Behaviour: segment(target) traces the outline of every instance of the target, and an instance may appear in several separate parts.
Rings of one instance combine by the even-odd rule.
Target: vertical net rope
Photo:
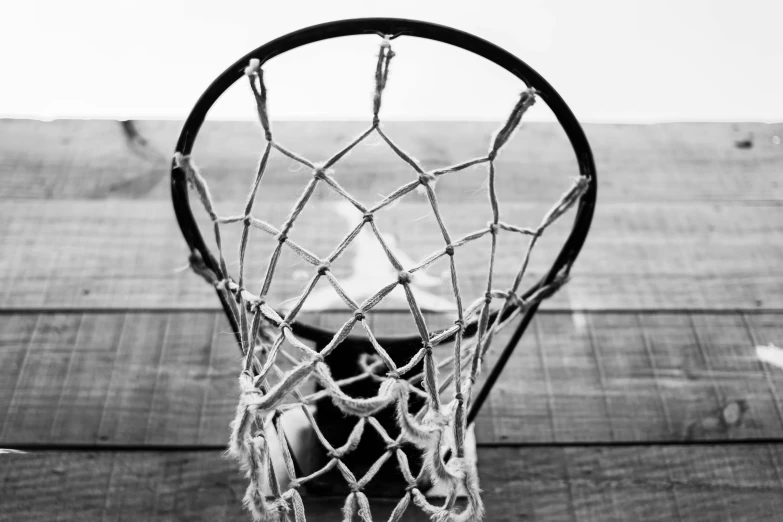
[[[383,37],[376,65],[372,125],[326,161],[318,164],[287,149],[274,139],[267,110],[267,91],[259,61],[253,58],[245,69],[266,143],[242,214],[219,216],[206,181],[189,155],[174,156],[212,221],[220,269],[211,271],[194,253],[190,266],[226,296],[240,334],[243,365],[239,379],[241,395],[230,436],[229,453],[238,461],[249,480],[244,502],[256,521],[293,519],[305,522],[304,507],[299,489],[303,484],[337,468],[350,489],[343,508],[344,520],[372,521],[370,503],[363,490],[387,460],[394,458],[408,487],[388,520],[397,522],[412,502],[437,521],[481,521],[484,512],[475,463],[465,457],[466,415],[473,388],[494,335],[521,313],[556,292],[567,279],[567,273],[559,274],[550,285],[540,287],[525,299],[518,292],[533,249],[544,231],[578,201],[588,187],[588,179],[580,176],[533,228],[523,227],[501,221],[495,182],[495,158],[520,124],[523,114],[536,102],[535,89],[524,90],[502,127],[493,135],[487,155],[428,172],[383,131],[379,116],[392,58],[391,37]],[[377,133],[393,152],[412,169],[412,179],[372,206],[366,206],[345,190],[335,179],[333,169],[342,158],[372,133]],[[381,235],[374,214],[417,189],[424,189],[443,238],[443,245],[413,267],[404,267]],[[455,239],[449,233],[441,214],[435,187],[438,178],[484,163],[488,171],[487,193],[493,219],[484,228]],[[324,184],[359,210],[364,218],[322,259],[289,238],[289,233],[319,184]],[[371,230],[398,276],[361,303],[348,295],[330,269],[365,226]],[[313,175],[280,228],[252,215],[252,207],[273,149],[309,168]],[[422,345],[410,361],[400,367],[373,335],[367,320],[368,313],[399,285],[404,290]],[[292,324],[321,277],[326,279],[350,311],[350,317],[319,352],[309,347],[294,335]],[[457,317],[452,327],[431,333],[410,286],[414,274],[447,255]],[[306,476],[298,476],[282,427],[282,414],[300,408],[330,459],[324,467]],[[312,276],[284,318],[266,302],[281,251],[286,246],[314,268]],[[461,246],[489,235],[489,263],[484,296],[465,307],[454,258]],[[364,330],[378,357],[373,360],[365,356],[359,361],[362,374],[335,381],[323,359],[339,347],[357,324]],[[501,232],[528,236],[527,246],[512,285],[503,291],[492,287],[497,237]],[[329,398],[341,411],[358,419],[346,443],[336,448],[322,434],[308,405]],[[246,288],[245,255],[251,226],[277,239],[257,294]],[[373,430],[386,442],[386,452],[359,478],[340,459],[356,448],[367,429]],[[237,280],[229,275],[221,241],[221,225],[242,224]],[[283,491],[271,461],[268,433],[276,434],[288,478],[288,487]],[[367,378],[381,382],[376,397],[355,398],[343,392],[343,386]],[[389,406],[394,407],[401,431],[399,437],[391,437],[374,415]],[[401,446],[408,441],[423,451],[421,472],[414,476]],[[443,505],[432,505],[419,488],[426,483],[442,486],[447,493]],[[432,348],[445,342],[453,342],[452,355],[437,362]],[[412,394],[424,398],[425,407],[410,412],[409,401]],[[299,389],[313,379],[322,389],[305,396]],[[463,335],[467,324],[477,322],[477,332],[471,339]],[[468,498],[464,507],[457,506],[460,485]],[[445,405],[441,396],[451,386],[454,397]],[[498,299],[500,312],[491,314],[491,304]],[[286,341],[300,353],[294,354],[283,345]],[[423,371],[412,371],[423,361]],[[282,361],[293,368],[283,371]]]

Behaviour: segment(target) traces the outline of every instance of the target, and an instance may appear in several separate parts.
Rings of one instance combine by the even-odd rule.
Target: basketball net
[[[191,258],[192,267],[227,296],[240,331],[243,365],[239,380],[242,395],[231,428],[229,452],[238,461],[249,480],[244,502],[256,521],[292,519],[303,522],[306,516],[299,487],[336,468],[350,489],[343,508],[345,521],[357,515],[365,522],[372,521],[370,502],[363,489],[389,459],[395,459],[407,487],[388,520],[397,522],[412,503],[438,521],[481,521],[484,512],[475,462],[465,457],[466,413],[485,355],[495,335],[518,315],[553,294],[568,279],[565,273],[523,299],[518,291],[534,247],[544,231],[578,201],[588,187],[588,179],[580,176],[533,228],[502,222],[496,191],[496,157],[518,127],[525,112],[536,102],[536,90],[524,90],[504,123],[492,138],[487,155],[435,170],[426,170],[385,133],[379,117],[393,53],[390,37],[384,37],[376,63],[371,125],[349,144],[322,163],[307,160],[275,140],[267,111],[267,91],[259,61],[252,59],[245,70],[266,142],[243,212],[235,215],[218,215],[208,185],[191,157],[177,154],[174,161],[184,172],[212,221],[222,275],[209,270],[197,256]],[[410,169],[412,179],[371,207],[356,199],[336,181],[333,170],[352,149],[375,132]],[[424,192],[437,222],[444,243],[414,266],[403,266],[382,235],[374,218],[377,212],[418,189]],[[323,259],[289,237],[289,232],[319,184],[325,185],[363,214],[359,223]],[[486,226],[462,237],[452,237],[442,219],[436,189],[438,179],[477,165],[485,165],[488,173],[487,195],[493,218]],[[347,293],[330,269],[362,230],[371,230],[397,276],[360,303]],[[312,176],[284,223],[278,227],[254,216],[251,211],[273,150],[310,169]],[[408,363],[398,366],[372,333],[367,317],[386,296],[399,287],[404,291],[422,346]],[[325,278],[351,314],[320,352],[309,347],[294,334],[292,325],[318,281]],[[440,331],[430,331],[410,285],[416,274],[444,256],[448,258],[456,315],[452,326]],[[300,409],[329,458],[327,465],[306,476],[299,476],[281,424],[284,413]],[[312,267],[312,275],[290,309],[283,316],[266,302],[279,257],[286,247]],[[472,303],[464,304],[454,259],[462,246],[488,237],[489,259],[484,296]],[[375,356],[360,359],[361,374],[336,381],[324,360],[358,327],[364,330],[375,351]],[[499,234],[512,234],[528,238],[519,268],[510,287],[501,291],[492,286],[496,247]],[[258,292],[252,294],[245,282],[245,253],[251,226],[277,240]],[[332,401],[345,415],[357,419],[348,439],[339,447],[326,440],[314,417],[311,408],[324,400]],[[356,476],[341,459],[355,449],[368,429],[385,440],[386,450],[363,476]],[[221,225],[242,225],[237,279],[230,278],[221,243]],[[358,398],[344,393],[343,386],[366,378],[380,382],[376,397]],[[394,408],[401,433],[393,438],[374,416],[384,408]],[[284,489],[272,463],[269,436],[275,434],[287,475]],[[421,470],[415,477],[401,444],[411,443],[422,451]],[[446,491],[443,504],[432,504],[421,489],[434,484]],[[452,346],[451,355],[437,361],[432,348],[448,341]],[[307,381],[316,381],[320,390],[306,395],[302,390]],[[414,395],[426,404],[414,412],[409,403]],[[477,324],[476,334],[469,338],[463,334],[468,323]],[[463,491],[467,502],[458,503],[458,491]],[[491,314],[493,301],[501,312]],[[443,398],[448,389],[451,400]]]

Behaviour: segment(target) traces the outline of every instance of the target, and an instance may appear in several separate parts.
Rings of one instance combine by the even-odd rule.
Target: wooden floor
[[[600,175],[598,209],[591,234],[567,288],[543,306],[482,412],[476,426],[481,484],[491,521],[555,521],[782,520],[783,506],[783,369],[760,362],[754,347],[770,343],[783,345],[783,148],[773,136],[783,136],[783,124],[586,125]],[[175,222],[168,193],[168,157],[180,123],[140,122],[141,137],[114,121],[0,122],[0,447],[25,451],[0,455],[0,521],[45,520],[250,520],[240,504],[246,482],[232,462],[222,456],[236,399],[237,351],[213,291],[186,270],[186,248]],[[222,198],[237,196],[244,188],[227,182],[231,170],[256,161],[255,126],[227,122],[207,128],[207,162],[222,181]],[[483,124],[390,125],[404,132],[418,157],[447,164],[471,147]],[[551,124],[532,124],[524,130],[536,154],[508,159],[533,174],[530,186],[547,195],[561,191],[550,179],[568,169]],[[327,139],[316,125],[293,123],[278,127],[284,136],[304,136],[302,143],[316,153]],[[316,520],[340,520],[341,501],[305,499]],[[752,148],[736,148],[735,139],[752,131],[756,139]],[[522,209],[539,203],[522,189],[515,197]],[[444,150],[432,143],[449,132],[455,133]],[[394,505],[375,501],[374,515],[390,511]],[[411,508],[407,520],[427,520]],[[356,130],[346,122],[340,136]],[[211,134],[225,138],[209,146]]]

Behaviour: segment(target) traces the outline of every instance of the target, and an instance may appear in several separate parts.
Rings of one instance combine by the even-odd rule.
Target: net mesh
[[[369,500],[362,490],[389,459],[395,458],[407,488],[388,520],[397,522],[412,502],[436,520],[480,520],[484,512],[475,463],[465,457],[466,411],[485,356],[495,334],[532,305],[551,295],[566,281],[567,274],[559,274],[552,283],[523,298],[518,292],[534,246],[545,230],[579,200],[588,187],[588,179],[580,176],[532,229],[501,221],[495,182],[495,158],[519,126],[524,113],[536,102],[535,89],[524,90],[501,128],[492,136],[487,155],[428,172],[383,131],[379,115],[393,54],[390,37],[383,37],[375,69],[375,84],[372,105],[372,125],[323,163],[313,162],[287,149],[274,138],[267,110],[267,91],[259,61],[251,60],[245,71],[267,142],[242,214],[219,215],[206,182],[190,155],[176,154],[175,163],[183,170],[213,223],[220,270],[208,270],[202,260],[192,256],[191,266],[226,295],[240,332],[243,366],[240,376],[241,397],[231,429],[229,452],[237,459],[250,480],[244,501],[256,521],[293,518],[298,522],[306,520],[299,489],[303,484],[337,468],[350,489],[343,510],[346,521],[357,515],[366,522],[372,521]],[[362,203],[336,182],[333,169],[343,157],[375,132],[412,171],[412,179],[371,207]],[[443,245],[413,267],[404,267],[382,236],[374,219],[375,213],[418,189],[423,189],[442,235]],[[360,211],[364,218],[323,259],[289,238],[288,234],[319,183],[326,185]],[[438,178],[484,163],[488,172],[487,195],[493,218],[486,227],[453,239],[442,219],[435,187]],[[398,276],[361,303],[349,296],[329,268],[366,226],[371,230]],[[277,227],[252,215],[252,208],[273,149],[310,169],[313,175],[282,226]],[[396,288],[402,286],[422,344],[416,355],[404,365],[398,365],[372,333],[367,318],[368,313]],[[311,348],[295,335],[291,325],[320,279],[325,277],[351,314],[320,352]],[[431,333],[410,286],[414,274],[447,255],[457,316],[452,327]],[[306,476],[298,476],[282,426],[282,414],[291,409],[301,409],[330,460],[324,467]],[[312,277],[284,317],[266,302],[282,248],[289,248],[313,268]],[[489,259],[484,296],[465,307],[454,258],[461,246],[489,235]],[[362,357],[360,375],[335,381],[324,358],[339,347],[357,324],[365,331],[378,357],[374,361]],[[528,237],[518,272],[510,287],[502,291],[492,287],[497,238],[501,232]],[[251,228],[258,229],[277,239],[258,292],[250,292],[245,282],[245,253]],[[309,406],[327,398],[346,414],[358,419],[347,441],[337,448],[324,437]],[[376,431],[386,444],[386,451],[363,476],[357,477],[340,459],[356,448],[367,429]],[[242,224],[237,280],[229,275],[221,241],[221,225]],[[367,398],[351,397],[342,390],[345,385],[364,379],[380,380],[378,395]],[[289,486],[283,490],[272,463],[267,436],[276,432]],[[392,438],[374,415],[386,407],[395,408],[400,435]],[[421,471],[415,477],[400,444],[410,442],[423,452]],[[433,505],[420,489],[424,483],[442,486],[447,493],[442,504]],[[432,348],[446,341],[453,343],[451,355],[436,362]],[[316,380],[321,390],[306,396],[301,390],[305,381]],[[409,403],[412,393],[424,399],[425,407],[410,412]],[[477,323],[476,334],[469,338],[463,334],[469,321]],[[460,487],[466,495],[464,506],[457,502]],[[444,404],[444,393],[449,387],[454,395]],[[493,302],[499,302],[499,314],[491,313]],[[298,352],[295,356],[285,345],[286,341]]]

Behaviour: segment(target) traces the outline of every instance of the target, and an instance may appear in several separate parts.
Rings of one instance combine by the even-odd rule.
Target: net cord
[[[471,403],[471,392],[494,335],[522,311],[530,318],[541,300],[555,292],[568,277],[555,275],[553,281],[525,298],[517,294],[534,246],[543,232],[582,197],[590,185],[587,177],[580,177],[533,229],[501,222],[495,186],[495,158],[519,126],[523,115],[535,102],[536,90],[525,89],[502,128],[495,135],[486,156],[428,172],[382,130],[379,115],[393,53],[389,37],[382,41],[376,66],[372,126],[324,163],[311,162],[275,142],[266,106],[267,92],[259,62],[252,59],[246,70],[259,118],[267,142],[242,215],[219,217],[206,181],[189,155],[176,154],[174,163],[183,170],[212,221],[218,253],[219,273],[209,270],[199,258],[190,259],[195,270],[216,286],[237,329],[244,361],[240,382],[242,395],[232,430],[230,451],[240,462],[251,481],[244,501],[256,520],[265,520],[292,511],[297,522],[305,518],[298,487],[333,468],[338,468],[351,489],[343,510],[347,520],[357,513],[363,520],[371,520],[369,502],[361,490],[393,454],[409,487],[389,520],[398,520],[411,501],[436,519],[476,520],[483,514],[475,465],[464,458],[466,409]],[[341,187],[330,171],[345,155],[375,131],[397,156],[412,168],[416,178],[393,192],[369,209]],[[444,240],[444,247],[424,258],[416,266],[405,269],[384,240],[374,220],[375,213],[418,188],[424,189]],[[321,181],[363,213],[363,219],[324,260],[289,238],[288,234]],[[493,220],[486,227],[453,241],[441,214],[434,186],[439,177],[487,163],[489,176],[488,195]],[[361,303],[354,302],[329,269],[363,228],[369,226],[398,277]],[[283,224],[279,228],[250,214],[272,149],[311,169],[313,175]],[[408,364],[399,368],[371,332],[365,316],[396,287],[402,286],[423,346]],[[324,276],[353,314],[319,353],[298,340],[291,327],[308,296]],[[340,388],[356,378],[335,381],[323,359],[343,342],[357,323],[366,332],[381,363],[368,364],[363,378],[378,378],[381,383],[378,396],[361,400],[344,394]],[[410,286],[414,274],[447,255],[458,316],[454,326],[439,332],[430,332]],[[280,424],[284,401],[290,394],[295,398],[331,459],[329,465],[307,477],[299,477]],[[285,318],[266,303],[282,248],[288,247],[317,270]],[[490,256],[484,297],[464,309],[454,257],[457,248],[488,236],[490,240]],[[306,405],[328,397],[345,412],[360,418],[344,447],[334,449],[322,435]],[[497,238],[500,231],[529,236],[528,246],[512,286],[503,292],[492,288]],[[257,294],[246,289],[244,258],[252,227],[278,239]],[[358,480],[339,458],[356,447],[367,422],[390,444],[387,452]],[[272,427],[279,439],[291,487],[282,492],[270,460],[264,430],[252,431],[252,425],[264,422],[271,412]],[[238,283],[229,278],[220,235],[220,224],[242,223]],[[421,476],[445,485],[449,493],[443,506],[432,506],[418,488]],[[398,447],[403,440],[412,442],[424,451],[424,464],[420,477],[412,477],[405,455]],[[402,433],[393,440],[372,415],[389,406],[395,406]],[[453,355],[436,365],[432,347],[453,338]],[[407,410],[410,393],[423,394],[427,400],[427,406],[415,414]],[[298,391],[301,384],[312,377],[324,390],[306,397]],[[461,512],[454,511],[457,487],[460,483],[468,494],[468,506]],[[475,337],[466,343],[463,335],[467,321],[476,319],[479,328]],[[454,401],[443,406],[440,396],[450,382],[454,387]],[[454,456],[446,463],[442,450],[447,436]],[[277,364],[278,356],[295,366],[286,374]],[[502,299],[501,312],[492,315],[489,308],[494,299]],[[453,371],[439,384],[439,370],[452,364]],[[423,360],[425,370],[417,375],[406,375]],[[282,348],[285,341],[300,352],[298,358]],[[271,499],[259,493],[264,482],[271,489]],[[274,330],[272,343],[258,342]],[[385,378],[378,376],[385,365]],[[504,313],[515,307],[509,318]],[[414,385],[423,383],[423,392]]]

